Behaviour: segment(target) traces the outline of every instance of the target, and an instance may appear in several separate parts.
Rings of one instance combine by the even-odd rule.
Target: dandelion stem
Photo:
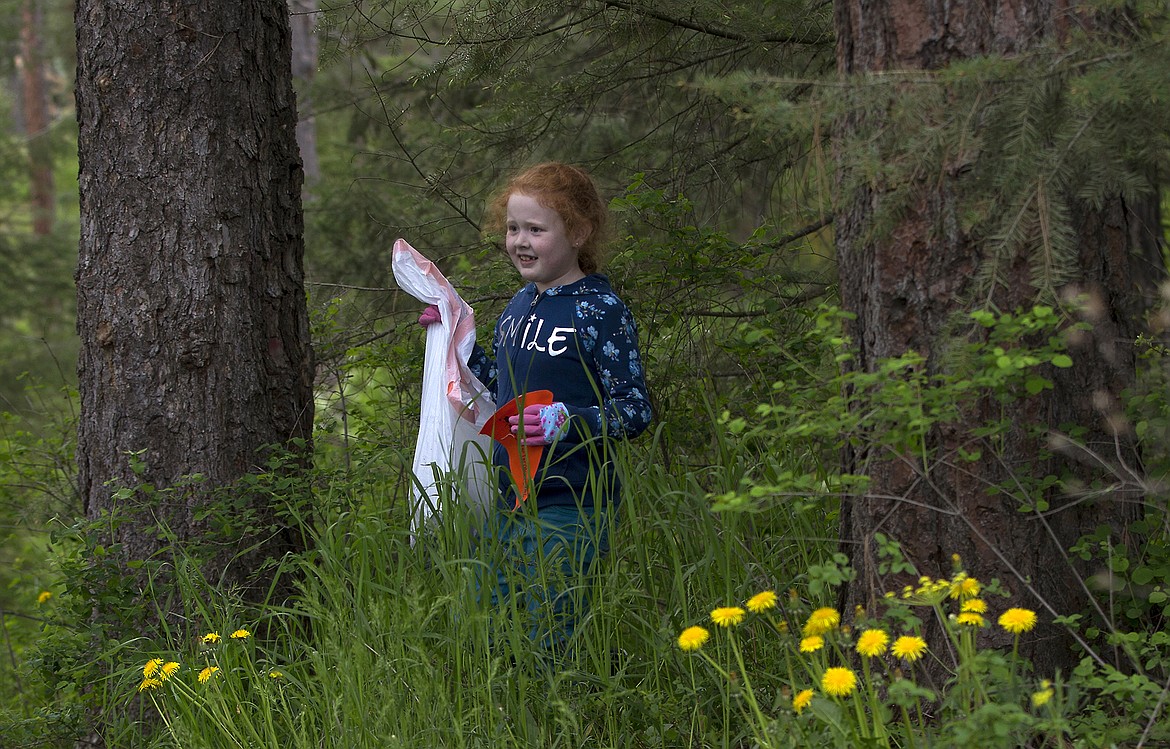
[[[909,749],[916,749],[916,744],[914,736],[914,731],[905,705],[901,705],[900,709],[902,716],[903,722],[906,728],[906,742]]]
[[[757,737],[761,746],[768,746],[765,733],[767,722],[757,702],[741,652],[738,646],[737,639],[733,633],[729,633],[729,638],[743,681],[743,690],[753,714],[754,723],[760,732]]]

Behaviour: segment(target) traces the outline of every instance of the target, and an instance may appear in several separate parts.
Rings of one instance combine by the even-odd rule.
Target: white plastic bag
[[[482,517],[495,500],[496,488],[490,478],[491,439],[478,432],[496,409],[489,393],[466,365],[475,343],[474,312],[433,263],[400,238],[394,244],[392,267],[398,286],[423,303],[436,305],[440,311],[441,323],[427,326],[419,430],[412,469],[416,479],[411,527],[412,539],[431,521],[441,515],[443,500],[458,495]],[[443,478],[457,478],[458,486],[442,486]]]

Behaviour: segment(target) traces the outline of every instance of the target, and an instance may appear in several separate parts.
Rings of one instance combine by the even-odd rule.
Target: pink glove
[[[569,414],[564,404],[558,401],[546,406],[536,405],[527,406],[523,412],[523,432],[520,431],[520,415],[510,417],[509,421],[512,430],[521,444],[533,446],[548,445],[562,438],[568,430]]]
[[[441,323],[441,315],[437,305],[428,305],[418,318],[418,324],[425,328],[433,324]]]

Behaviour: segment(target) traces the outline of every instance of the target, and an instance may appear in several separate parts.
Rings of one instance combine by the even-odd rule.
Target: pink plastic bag
[[[398,286],[423,303],[437,305],[442,322],[428,326],[424,361],[419,431],[412,468],[415,479],[411,531],[414,538],[426,524],[440,517],[445,503],[454,499],[468,505],[482,518],[495,498],[496,488],[490,478],[491,438],[478,433],[496,408],[490,394],[466,365],[475,343],[474,312],[435,265],[401,238],[394,245],[392,267]]]

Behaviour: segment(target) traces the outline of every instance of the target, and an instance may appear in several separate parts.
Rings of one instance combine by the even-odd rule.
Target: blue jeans
[[[493,612],[514,610],[517,616],[526,616],[529,639],[547,650],[564,650],[589,604],[589,593],[597,563],[608,553],[608,513],[569,507],[547,507],[535,513],[525,506],[514,512],[501,511],[490,523],[481,547],[485,564],[476,580],[479,600],[483,603],[487,591]]]

